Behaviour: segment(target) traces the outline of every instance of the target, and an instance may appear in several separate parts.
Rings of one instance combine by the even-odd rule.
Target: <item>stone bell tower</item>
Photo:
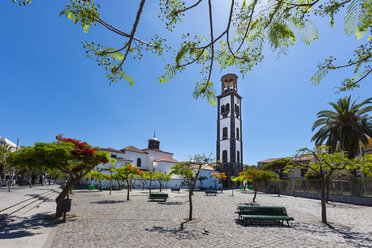
[[[232,187],[232,183],[230,179],[231,176],[237,176],[242,170],[243,159],[242,152],[243,147],[242,144],[242,133],[241,110],[241,101],[242,97],[238,94],[237,81],[238,77],[234,74],[227,74],[221,77],[221,94],[217,97],[218,101],[217,120],[217,150],[216,148],[217,160],[219,163],[219,168],[220,172],[224,172],[228,178],[227,185]]]

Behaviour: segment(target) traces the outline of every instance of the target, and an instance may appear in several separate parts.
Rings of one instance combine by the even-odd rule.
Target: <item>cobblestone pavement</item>
[[[361,206],[339,203],[329,204],[327,210],[330,226],[324,225],[320,223],[320,202],[316,200],[286,196],[277,197],[276,195],[262,194],[257,195],[257,205],[273,205],[286,206],[288,214],[296,219],[290,228],[283,225],[265,225],[243,226],[237,223],[236,205],[250,202],[253,196],[252,192],[245,192],[235,191],[235,195],[231,197],[231,190],[215,196],[205,196],[203,192],[195,192],[194,199],[194,216],[197,220],[190,223],[183,221],[188,215],[187,192],[175,193],[168,192],[170,197],[165,203],[159,202],[149,202],[147,198],[147,192],[132,191],[130,201],[125,200],[126,191],[115,191],[110,196],[108,192],[88,191],[77,191],[72,195],[73,201],[71,216],[67,222],[58,226],[57,233],[51,247],[244,247],[372,247],[372,207]]]

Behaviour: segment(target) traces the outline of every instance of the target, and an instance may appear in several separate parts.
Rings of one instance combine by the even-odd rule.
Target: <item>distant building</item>
[[[307,173],[308,169],[294,168],[296,169],[292,169],[288,174],[283,175],[284,178],[304,178],[305,174]],[[311,163],[309,162],[315,163],[315,159],[313,155],[305,155],[307,154],[296,157],[292,157],[291,159],[296,163],[307,164]],[[262,166],[268,163],[272,162],[276,160],[283,159],[281,158],[271,158],[262,161],[258,161],[257,164],[258,169],[262,168]]]
[[[5,138],[1,137],[0,138],[0,146],[5,145],[3,146],[9,147],[11,151],[15,151],[17,147],[17,145],[11,141]]]
[[[165,173],[170,173],[171,167],[181,162],[173,158],[173,153],[160,150],[160,140],[154,135],[154,137],[148,140],[148,147],[144,149],[140,149],[130,145],[119,150],[112,148],[101,148],[101,150],[110,153],[110,157],[116,159],[116,164],[101,164],[96,168],[106,174],[110,174],[109,170],[112,168],[116,168],[123,167],[128,164],[135,166],[143,171],[157,171]],[[210,177],[210,173],[217,172],[212,168],[208,166],[203,166],[201,171],[198,177],[207,177],[202,183],[202,187],[214,187],[215,183],[215,179]],[[180,187],[182,182],[184,181],[182,176],[176,175],[171,176],[173,180],[167,184],[171,187]],[[156,181],[152,182],[153,187],[158,187]],[[103,184],[105,188],[108,186],[108,182],[106,180]],[[200,180],[195,187],[200,187]]]
[[[372,138],[368,137],[368,143],[366,145],[362,144],[361,146],[362,156],[367,155],[371,155],[372,153]]]

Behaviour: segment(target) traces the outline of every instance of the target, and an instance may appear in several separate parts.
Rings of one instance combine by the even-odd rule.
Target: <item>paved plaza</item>
[[[175,193],[168,191],[170,198],[165,202],[148,202],[148,193],[137,190],[132,191],[130,201],[125,201],[126,191],[114,191],[111,196],[107,191],[102,192],[83,190],[76,190],[72,196],[73,203],[68,222],[57,225],[51,247],[219,247],[372,247],[372,207],[352,205],[340,203],[328,204],[328,214],[329,226],[320,223],[320,202],[316,200],[286,196],[279,197],[269,194],[258,194],[256,204],[286,206],[289,216],[296,218],[291,227],[272,225],[265,225],[243,226],[236,222],[237,214],[234,213],[238,204],[249,203],[253,197],[253,192],[243,192],[236,189],[233,197],[230,190],[216,196],[205,196],[203,192],[195,192],[194,199],[194,216],[196,220],[190,223],[184,221],[188,214],[187,192]]]

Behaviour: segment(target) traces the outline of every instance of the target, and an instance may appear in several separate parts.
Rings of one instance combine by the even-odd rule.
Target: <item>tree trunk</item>
[[[257,194],[257,190],[255,188],[254,192],[254,196],[253,201],[255,203],[256,196]]]
[[[150,178],[149,192],[151,195],[152,183],[152,179]]]
[[[325,197],[326,181],[323,175],[321,175],[321,211],[322,219],[322,223],[327,224],[326,207]]]
[[[325,189],[326,193],[325,198],[325,202],[328,203],[329,199],[329,192],[330,180],[330,176],[326,176],[325,181]]]
[[[109,194],[111,195],[112,191],[112,174],[111,172],[110,183],[110,190]]]
[[[223,192],[223,184],[222,180],[220,180],[221,188],[221,195]]]
[[[119,192],[121,190],[121,186],[119,180],[117,180],[117,181],[119,188]]]
[[[3,177],[4,166],[2,165],[0,165],[0,189],[2,187],[1,183],[2,175]]]
[[[280,197],[280,191],[279,182],[276,186],[277,192],[278,197]]]
[[[359,186],[357,178],[357,174],[356,170],[351,170],[352,175],[350,179],[351,181],[351,192],[352,196],[360,196],[360,193]]]
[[[24,172],[21,171],[20,173],[20,177],[19,186],[23,186],[24,185],[23,180],[24,182]]]
[[[56,199],[56,205],[57,203],[56,212],[56,216],[57,218],[62,216],[62,201],[68,194],[73,185],[77,182],[82,178],[82,176],[80,177],[74,178],[70,178],[66,185]]]
[[[254,195],[253,202],[255,203],[256,196],[257,194],[257,190],[256,183],[253,183],[254,191]]]
[[[128,180],[127,181],[127,199],[129,202],[130,198],[130,184]]]
[[[143,181],[142,184],[143,184],[142,191],[144,191],[145,187],[145,181]]]
[[[162,183],[159,181],[160,192],[162,192]]]
[[[193,214],[193,209],[192,198],[192,194],[193,192],[190,188],[189,186],[189,216],[188,220],[191,221],[193,217],[192,212]]]
[[[101,180],[99,180],[99,187],[101,193],[102,191],[102,187]]]

